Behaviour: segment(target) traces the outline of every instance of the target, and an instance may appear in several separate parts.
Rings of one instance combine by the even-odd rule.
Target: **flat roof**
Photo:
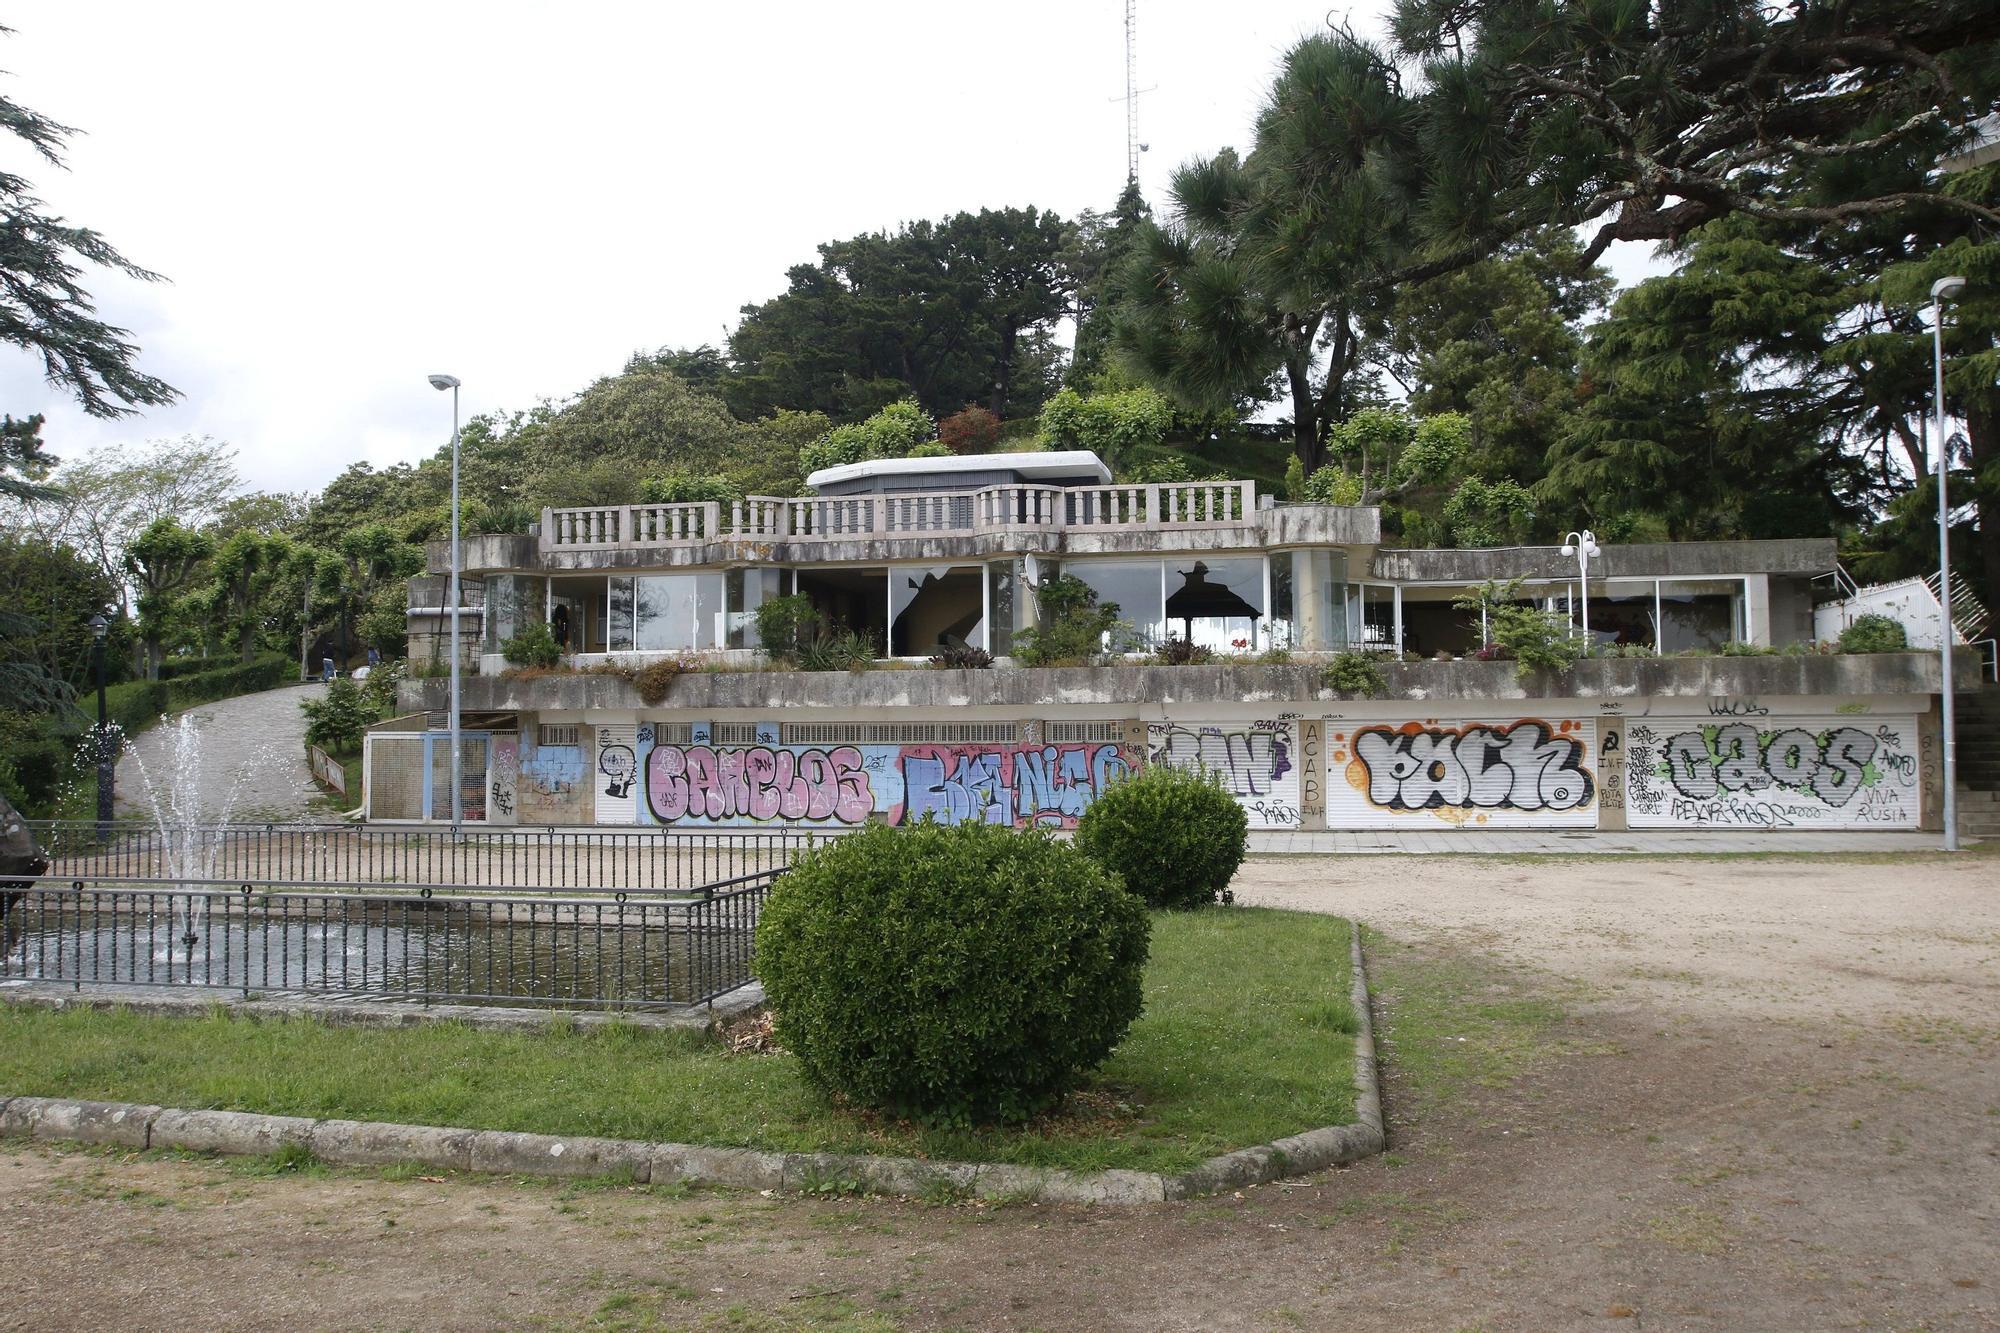
[[[951,473],[1013,471],[1028,480],[1093,476],[1099,484],[1110,484],[1112,472],[1091,450],[1069,451],[1036,451],[870,460],[817,470],[806,477],[806,485],[815,488],[874,477],[930,473]]]

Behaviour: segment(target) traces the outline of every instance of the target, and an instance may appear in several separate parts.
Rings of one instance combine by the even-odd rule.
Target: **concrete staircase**
[[[2000,838],[2000,687],[1988,683],[1977,690],[1959,694],[1955,700],[1958,828],[1961,838]]]

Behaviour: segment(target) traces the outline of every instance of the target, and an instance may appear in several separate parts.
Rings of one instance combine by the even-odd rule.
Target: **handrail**
[[[725,507],[716,502],[601,506],[543,510],[539,541],[543,550],[687,545],[723,539],[807,542],[860,538],[973,533],[1023,527],[1098,531],[1217,527],[1251,522],[1258,505],[1254,480],[1229,480],[1066,487],[1014,483],[968,490],[801,497],[748,496]]]

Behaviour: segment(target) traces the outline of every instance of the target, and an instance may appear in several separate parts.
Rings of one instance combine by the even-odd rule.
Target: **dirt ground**
[[[1642,1329],[2000,1328],[2000,858],[1882,860],[1295,858],[1252,862],[1236,884],[1242,899],[1356,915],[1380,934],[1371,953],[1388,1070],[1391,1153],[1340,1172],[1226,1198],[1135,1210],[946,1206],[880,1199],[804,1199],[334,1173],[268,1176],[219,1162],[142,1160],[7,1144],[0,1156],[0,1326],[27,1328],[455,1328]]]

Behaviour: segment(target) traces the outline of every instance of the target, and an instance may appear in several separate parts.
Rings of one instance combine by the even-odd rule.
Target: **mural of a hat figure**
[[[0,950],[11,947],[13,940],[11,932],[13,909],[25,889],[48,868],[49,862],[20,813],[4,795],[0,793]]]

